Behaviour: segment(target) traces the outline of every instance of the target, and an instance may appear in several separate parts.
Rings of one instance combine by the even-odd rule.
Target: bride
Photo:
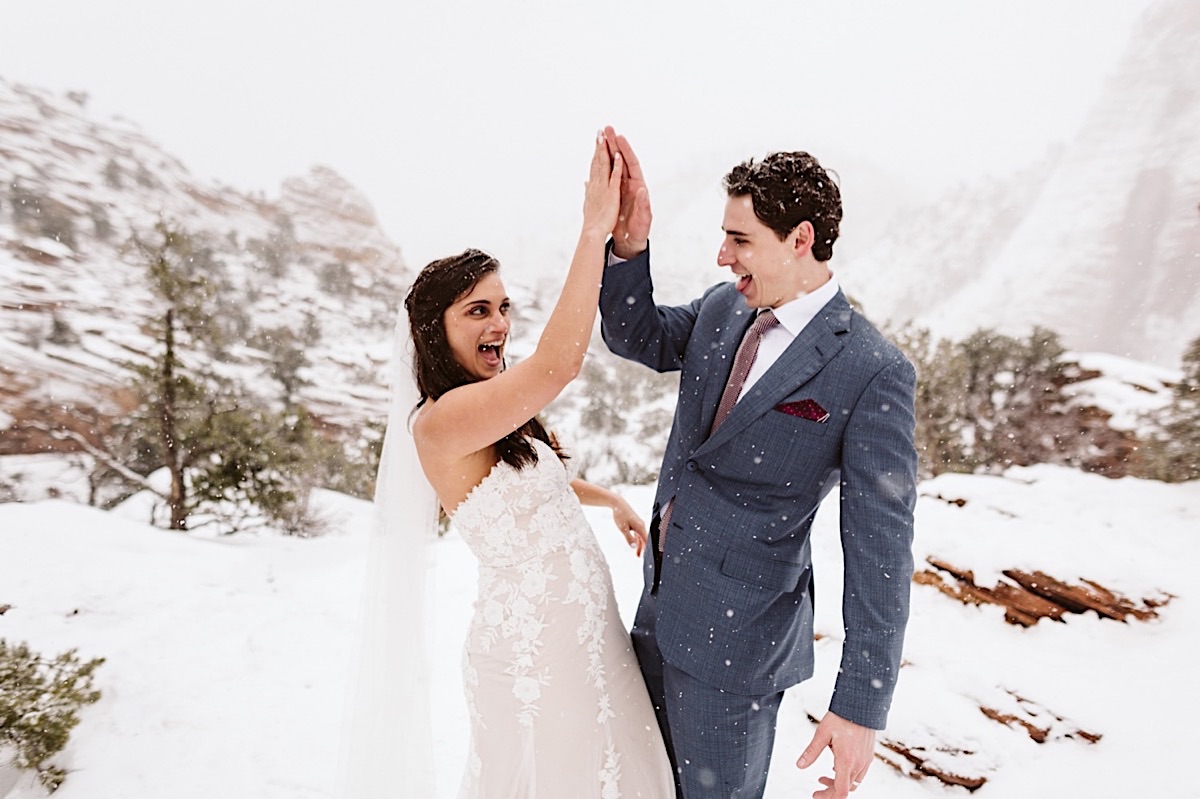
[[[639,553],[645,542],[645,527],[623,498],[569,475],[561,448],[536,417],[581,370],[596,314],[605,242],[617,220],[623,164],[598,137],[585,190],[582,231],[561,294],[533,354],[506,370],[504,356],[510,326],[509,304],[495,259],[475,249],[431,263],[417,276],[406,301],[418,401],[409,428],[423,477],[479,561],[479,588],[462,663],[470,726],[469,754],[459,799],[606,799],[675,796],[670,767],[645,685],[617,611],[607,564],[581,509],[581,503],[611,507],[617,526]],[[381,709],[386,697],[360,694],[376,717],[374,730],[358,721],[359,742],[378,753],[374,763],[354,751],[349,797],[433,795],[414,773],[428,770],[427,698],[423,680],[401,677],[399,670],[419,665],[421,646],[375,644],[374,658],[397,661],[380,664],[379,683],[391,691],[395,713]],[[399,610],[377,624],[374,634],[413,645],[424,633],[411,624],[413,595],[423,592],[422,574],[403,574],[372,563],[385,584],[375,604]],[[405,466],[395,440],[413,405],[392,413],[376,497],[384,516],[413,512],[413,496],[399,501]],[[428,537],[425,530],[392,529],[392,556],[424,565],[424,559],[398,554],[397,541]],[[408,585],[410,601],[396,600],[397,583]],[[387,732],[399,713],[407,718],[402,730]],[[390,773],[371,781],[369,771]]]

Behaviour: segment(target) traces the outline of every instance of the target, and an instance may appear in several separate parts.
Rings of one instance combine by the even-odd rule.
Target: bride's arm
[[[436,447],[421,447],[428,452],[436,448],[436,457],[444,462],[457,460],[489,446],[523,425],[544,408],[580,373],[597,312],[606,238],[616,223],[623,167],[619,152],[612,157],[602,136],[597,141],[586,186],[582,230],[561,294],[533,354],[495,377],[455,388],[438,399],[418,420],[413,429],[417,443],[436,442]]]
[[[613,513],[614,522],[629,544],[640,558],[647,539],[647,530],[644,521],[639,517],[626,500],[614,492],[576,477],[570,484],[582,505],[609,507]]]

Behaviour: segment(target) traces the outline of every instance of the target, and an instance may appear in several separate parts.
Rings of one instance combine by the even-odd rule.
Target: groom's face
[[[794,231],[783,241],[755,215],[750,195],[728,197],[722,226],[725,235],[717,257],[718,265],[730,268],[736,280],[736,287],[752,308],[776,308],[804,293],[797,255],[797,237],[803,233]]]

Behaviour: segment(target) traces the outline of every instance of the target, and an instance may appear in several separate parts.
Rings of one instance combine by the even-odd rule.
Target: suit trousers
[[[677,799],[761,799],[764,791],[774,742],[778,712],[783,696],[783,692],[762,696],[747,696],[730,693],[704,683],[663,660],[652,629],[635,626],[632,635],[634,648],[650,694],[675,775]],[[655,600],[651,597],[644,597],[643,602]]]

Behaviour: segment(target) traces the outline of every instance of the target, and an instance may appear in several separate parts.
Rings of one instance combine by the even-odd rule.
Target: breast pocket
[[[781,435],[796,437],[814,436],[821,437],[831,435],[842,428],[846,415],[840,408],[834,407],[828,399],[823,400],[799,393],[776,404],[768,414],[764,421]]]
[[[776,489],[790,495],[796,492],[795,481],[804,479],[810,470],[824,473],[825,465],[837,458],[838,436],[834,428],[838,426],[832,420],[822,423],[795,417],[779,411],[769,410],[754,421],[729,442],[722,454],[722,462],[717,467],[722,478],[732,482],[760,485],[762,493],[773,494]]]

